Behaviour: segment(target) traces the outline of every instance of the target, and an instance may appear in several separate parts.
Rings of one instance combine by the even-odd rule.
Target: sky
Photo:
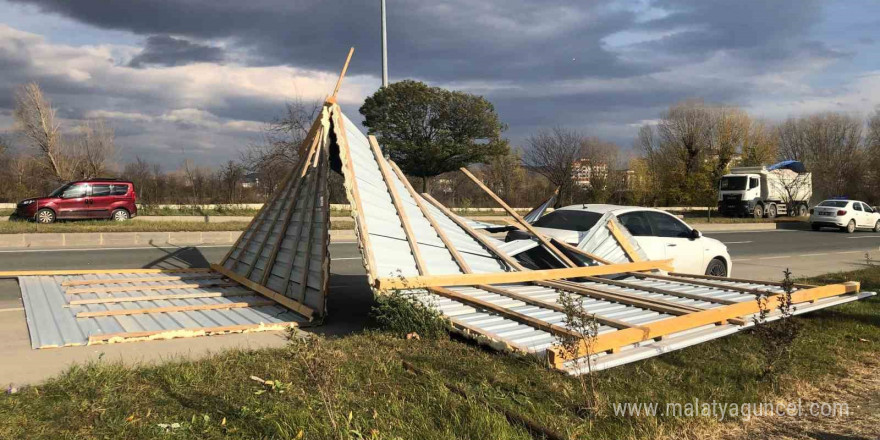
[[[509,129],[504,133],[513,146],[522,146],[529,135],[553,126],[565,126],[630,147],[641,125],[653,123],[666,108],[678,101],[694,98],[741,107],[758,117],[774,121],[816,112],[839,111],[867,117],[880,102],[880,1],[654,0],[612,1],[511,0],[449,1],[388,0],[389,80],[416,79],[432,85],[483,95],[492,102]],[[36,80],[58,110],[64,128],[71,129],[84,118],[102,118],[114,129],[121,162],[141,157],[173,170],[186,159],[208,166],[223,164],[262,139],[266,122],[282,114],[286,101],[316,102],[331,93],[349,46],[356,50],[338,100],[348,116],[359,122],[358,108],[381,84],[379,0],[122,0],[0,0],[0,135],[13,133],[12,105],[15,86]]]

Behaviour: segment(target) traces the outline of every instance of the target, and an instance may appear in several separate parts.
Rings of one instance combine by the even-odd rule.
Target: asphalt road
[[[4,336],[0,341],[0,359],[15,359],[15,362],[0,362],[0,385],[39,382],[55,375],[74,363],[105,361],[117,361],[127,363],[155,362],[177,357],[197,358],[220,350],[235,348],[281,347],[286,343],[282,332],[268,332],[224,335],[207,338],[188,338],[146,343],[75,347],[59,349],[31,350],[17,282],[13,279],[0,279],[0,331]],[[858,268],[865,264],[865,253],[880,259],[880,234],[865,232],[846,234],[834,232],[793,231],[780,230],[764,232],[710,233],[706,235],[726,243],[734,260],[734,276],[770,280],[781,280],[783,268],[791,268],[797,277]],[[160,268],[207,267],[210,262],[219,262],[228,250],[228,246],[201,246],[197,247],[165,248],[150,247],[120,248],[0,250],[0,270],[100,269],[105,268]],[[329,315],[323,325],[303,330],[324,334],[344,334],[364,328],[372,301],[357,245],[352,242],[337,242],[330,245],[331,264],[330,293],[328,300]]]

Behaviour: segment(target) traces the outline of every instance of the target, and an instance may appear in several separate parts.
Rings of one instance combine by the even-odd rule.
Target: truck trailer
[[[723,176],[719,184],[718,199],[718,209],[721,214],[727,216],[752,216],[756,218],[766,217],[771,218],[781,215],[807,216],[809,203],[812,196],[812,186],[811,173],[808,173],[801,162],[789,160],[769,166],[741,167],[732,168],[730,173]]]

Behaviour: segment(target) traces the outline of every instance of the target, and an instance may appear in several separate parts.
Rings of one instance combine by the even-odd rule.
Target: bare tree
[[[865,141],[865,152],[867,160],[866,166],[867,166],[866,174],[868,191],[865,198],[875,204],[880,203],[880,107],[868,118],[867,126],[868,125]]]
[[[812,170],[814,192],[822,197],[858,193],[861,185],[862,147],[863,121],[857,117],[836,113],[824,113],[788,120],[780,126],[778,133],[779,137],[779,153],[781,158],[798,160],[804,163],[808,170]]]
[[[63,143],[59,123],[56,119],[56,112],[49,101],[43,94],[37,83],[29,83],[18,88],[15,94],[15,107],[14,114],[18,127],[29,142],[38,152],[46,167],[57,180],[64,181],[74,180],[78,166],[78,158],[69,152]]]
[[[307,136],[312,123],[317,116],[321,109],[320,103],[307,104],[299,98],[286,105],[286,112],[284,116],[273,121],[267,125],[264,131],[264,139],[262,143],[250,145],[247,150],[242,154],[241,161],[247,169],[257,174],[259,179],[261,190],[267,195],[272,193],[296,163],[298,147]]]
[[[80,157],[81,170],[80,175],[84,178],[98,177],[107,173],[112,165],[112,161],[116,154],[115,146],[114,133],[112,129],[106,125],[102,119],[96,120],[88,120],[82,123],[79,128],[80,133],[78,141],[78,154]]]
[[[544,129],[527,139],[528,148],[525,153],[524,160],[526,166],[535,172],[544,176],[554,185],[559,188],[560,192],[555,207],[570,203],[574,184],[573,177],[574,166],[582,151],[584,136],[577,131],[561,127],[556,127],[549,130]]]
[[[775,128],[760,120],[752,120],[749,124],[747,132],[743,140],[741,149],[742,157],[741,166],[758,166],[770,163],[777,158],[778,150],[778,137],[775,132]]]

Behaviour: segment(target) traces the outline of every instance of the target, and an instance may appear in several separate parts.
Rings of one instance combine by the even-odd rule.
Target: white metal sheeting
[[[581,250],[601,258],[607,261],[617,263],[623,263],[630,262],[631,260],[606,225],[610,222],[615,224],[619,233],[625,237],[638,255],[644,260],[648,260],[647,256],[625,227],[621,225],[614,214],[607,212],[597,221],[595,226],[581,239],[577,246]]]
[[[175,273],[151,274],[150,278],[168,277],[168,281],[137,282],[147,275],[128,273],[68,276],[30,276],[18,277],[33,349],[89,344],[89,337],[100,339],[102,335],[130,334],[132,338],[150,338],[159,339],[187,334],[195,335],[209,328],[216,333],[281,329],[287,323],[303,323],[304,318],[278,305],[209,310],[77,318],[78,313],[111,310],[125,310],[148,309],[160,307],[214,305],[236,302],[263,303],[265,299],[242,287],[211,287],[207,280],[191,279],[180,280],[174,278]],[[155,290],[137,290],[121,292],[66,295],[63,281],[132,278],[131,283],[92,284],[87,287],[107,288],[185,284],[205,284],[205,287]],[[125,302],[100,304],[71,305],[70,300],[80,300],[141,297],[146,296],[196,294],[218,292],[229,296]]]

